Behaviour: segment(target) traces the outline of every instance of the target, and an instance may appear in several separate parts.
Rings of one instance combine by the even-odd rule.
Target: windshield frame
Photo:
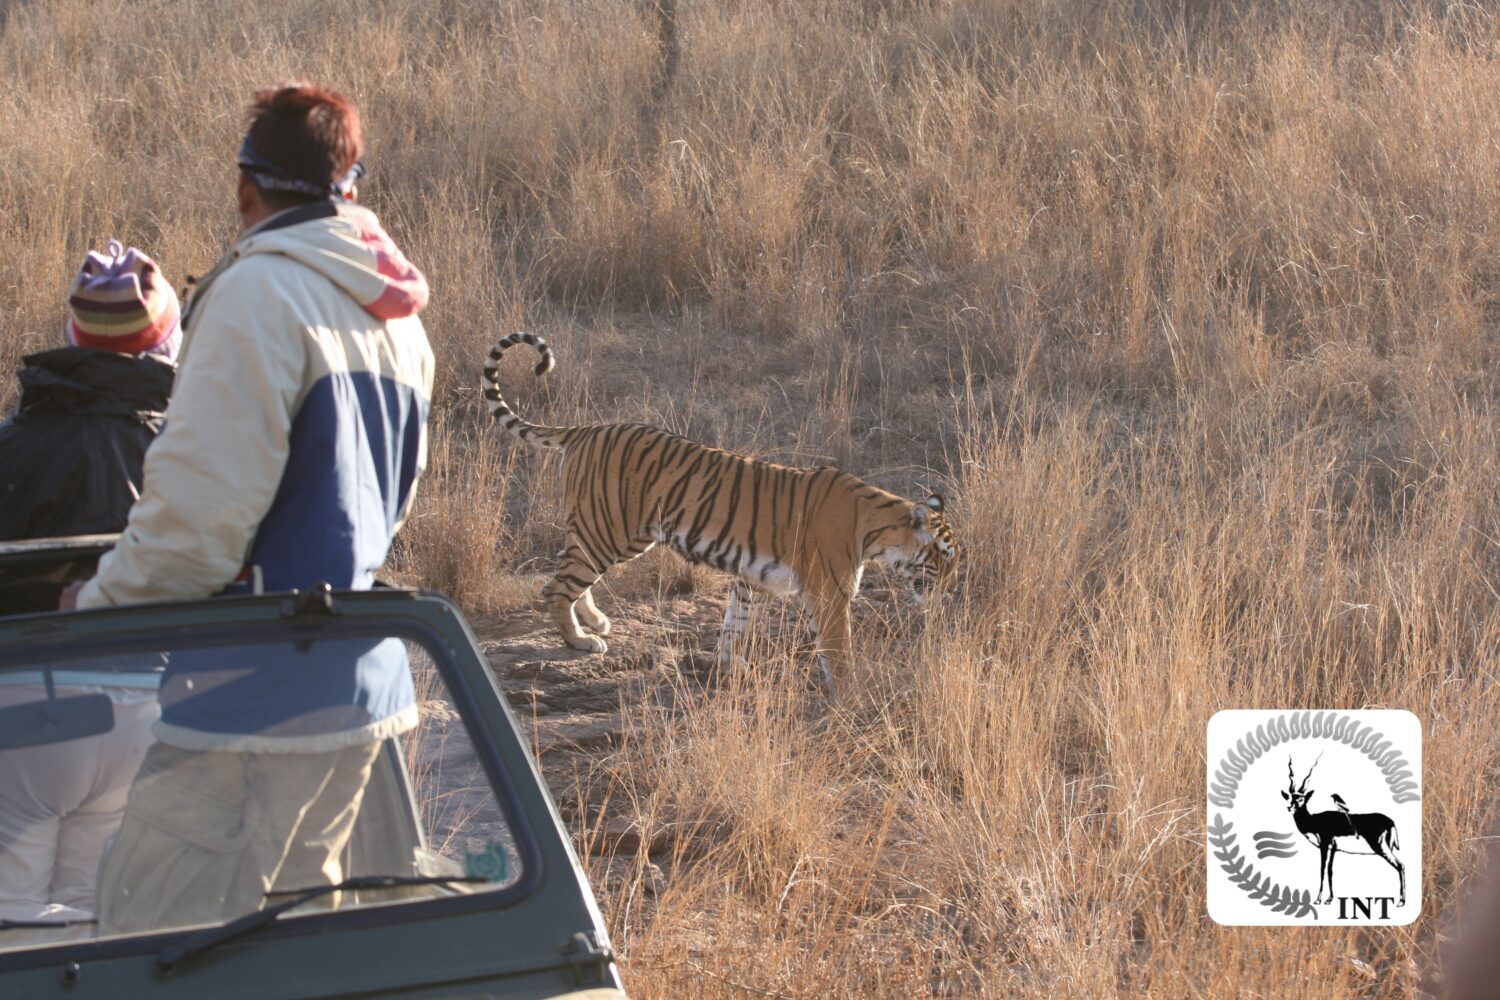
[[[0,618],[0,671],[42,669],[41,664],[66,659],[224,645],[247,640],[256,644],[324,639],[396,638],[417,643],[427,654],[449,692],[520,856],[521,877],[510,887],[430,899],[401,899],[338,910],[285,915],[250,934],[249,942],[509,909],[531,897],[544,880],[544,855],[509,775],[515,754],[500,748],[490,729],[503,725],[524,752],[515,718],[483,662],[462,666],[466,646],[473,661],[481,655],[463,618],[444,596],[428,592],[382,588],[369,591],[332,592],[330,608],[305,609],[294,594],[240,596]],[[81,962],[136,956],[154,956],[165,945],[216,924],[201,924],[98,939],[53,943],[0,951],[0,974],[73,960]],[[475,666],[482,671],[490,691],[476,690]]]

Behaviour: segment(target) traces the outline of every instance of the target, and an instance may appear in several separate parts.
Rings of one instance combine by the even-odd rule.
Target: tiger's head
[[[910,508],[911,541],[891,564],[905,575],[913,598],[919,606],[926,606],[936,594],[950,591],[956,586],[961,550],[944,515],[944,501],[941,495],[935,493]]]

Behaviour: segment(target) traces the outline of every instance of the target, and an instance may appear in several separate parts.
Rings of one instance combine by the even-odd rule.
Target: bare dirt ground
[[[517,715],[580,854],[604,862],[590,865],[601,897],[613,890],[614,859],[637,858],[643,844],[653,863],[665,866],[669,829],[644,825],[609,777],[611,757],[631,738],[644,736],[646,727],[664,728],[689,700],[710,698],[726,677],[715,664],[715,651],[730,577],[713,574],[703,586],[668,589],[644,597],[595,590],[600,605],[612,621],[607,653],[583,653],[566,647],[540,600],[475,623],[476,633],[495,677]],[[816,668],[811,640],[797,602],[769,598],[757,608],[750,630],[751,642],[789,643],[799,648],[795,664],[811,689]],[[868,585],[854,605],[855,628],[874,632],[893,595],[886,587]],[[535,592],[547,577],[535,576]]]
[[[494,675],[520,720],[550,788],[582,854],[635,854],[642,834],[659,838],[661,831],[640,831],[623,803],[609,801],[609,784],[601,778],[603,764],[645,714],[634,710],[646,705],[671,707],[682,692],[715,684],[714,646],[724,607],[721,597],[665,594],[650,600],[600,598],[601,607],[614,622],[605,654],[582,653],[565,646],[540,601],[475,624]],[[537,591],[544,577],[536,577]]]

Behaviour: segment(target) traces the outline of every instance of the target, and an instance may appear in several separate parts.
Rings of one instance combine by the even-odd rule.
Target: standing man
[[[237,205],[245,229],[187,303],[180,371],[163,432],[147,455],[143,489],[119,544],[75,597],[79,608],[309,587],[320,580],[339,588],[369,588],[409,507],[424,458],[434,359],[417,313],[427,304],[428,286],[368,211],[353,204],[363,138],[357,111],[345,97],[319,87],[292,85],[258,92],[238,160]],[[100,931],[115,933],[222,920],[256,909],[273,883],[334,883],[380,742],[417,724],[412,678],[400,642],[387,640],[291,669],[246,667],[224,684],[225,661],[174,653],[162,681],[156,739],[131,790],[121,831],[104,867],[100,890]]]

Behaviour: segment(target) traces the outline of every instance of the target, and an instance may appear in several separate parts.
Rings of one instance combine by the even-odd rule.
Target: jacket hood
[[[324,275],[358,302],[369,313],[380,321],[413,316],[426,306],[430,292],[425,277],[405,257],[369,210],[348,201],[325,201],[287,210],[271,217],[240,238],[233,251],[238,259],[263,252],[288,256]]]
[[[69,412],[120,416],[143,421],[159,418],[166,409],[175,374],[174,365],[151,355],[130,355],[83,347],[65,347],[26,356],[19,376],[21,399],[17,415],[22,421],[30,414],[57,407]]]

